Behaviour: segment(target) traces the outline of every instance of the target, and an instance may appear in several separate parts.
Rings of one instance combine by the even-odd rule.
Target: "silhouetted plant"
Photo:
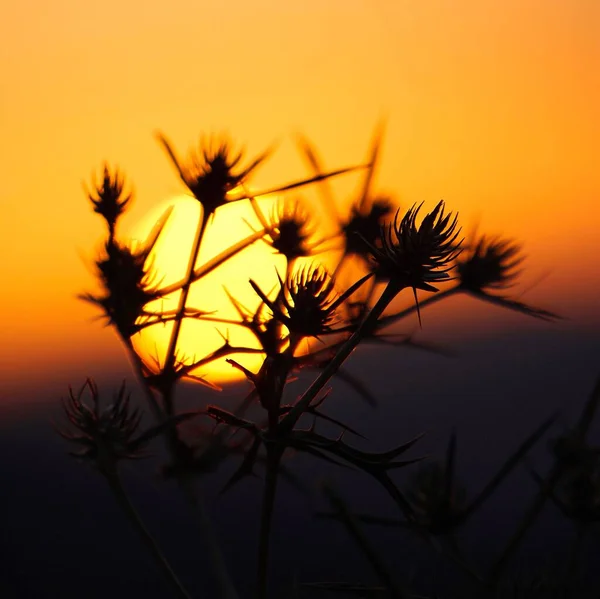
[[[257,193],[248,191],[248,179],[269,156],[270,150],[246,163],[229,140],[212,138],[182,161],[164,135],[157,136],[183,183],[202,206],[183,279],[162,286],[152,267],[153,251],[171,213],[167,210],[145,242],[135,248],[117,238],[117,223],[131,202],[122,173],[104,166],[102,182],[86,193],[95,211],[105,219],[108,231],[102,255],[95,261],[102,292],[80,296],[100,308],[123,342],[157,423],[141,432],[142,412],[131,409],[123,386],[112,408],[99,410],[97,389],[91,380],[66,403],[66,415],[75,431],[60,431],[65,438],[84,447],[82,456],[96,464],[181,596],[187,596],[126,499],[116,471],[119,460],[134,457],[155,437],[163,437],[169,458],[162,471],[166,478],[175,478],[201,524],[200,531],[207,541],[221,596],[233,599],[237,596],[194,483],[225,460],[240,456],[241,462],[225,486],[227,491],[264,464],[265,476],[258,551],[256,599],[267,598],[271,525],[279,477],[293,475],[281,465],[284,455],[296,451],[333,464],[348,466],[369,475],[387,492],[398,512],[398,518],[384,522],[367,515],[354,515],[336,491],[326,485],[329,500],[379,576],[383,591],[396,597],[408,596],[381,562],[359,526],[365,523],[399,526],[416,533],[462,568],[481,588],[497,590],[504,567],[527,528],[517,532],[487,581],[475,572],[459,550],[453,535],[490,496],[548,430],[553,419],[544,421],[506,460],[480,493],[471,499],[456,479],[456,436],[452,434],[444,463],[423,461],[421,457],[405,457],[421,437],[400,443],[388,451],[365,451],[346,441],[348,436],[364,437],[340,419],[333,418],[322,408],[330,392],[323,388],[334,375],[347,382],[373,406],[377,400],[361,381],[342,367],[346,359],[360,343],[375,343],[440,351],[436,346],[421,344],[410,335],[387,334],[386,328],[416,313],[421,324],[423,308],[460,292],[542,319],[553,320],[558,316],[505,295],[506,289],[515,282],[522,259],[519,246],[510,240],[485,238],[464,245],[457,214],[446,212],[443,200],[420,219],[421,203],[401,212],[389,198],[370,192],[383,138],[382,124],[373,137],[367,164],[325,171],[313,147],[305,139],[299,142],[313,175]],[[228,319],[189,305],[190,287],[259,240],[268,244],[285,264],[273,291],[262,289],[248,272],[248,287],[257,294],[258,306],[252,311],[227,292],[239,318]],[[217,425],[210,433],[197,426],[193,437],[183,435],[178,425],[199,413],[177,413],[176,386],[183,380],[193,380],[214,387],[198,370],[222,358],[243,372],[252,387],[235,411],[208,404],[201,415]],[[262,227],[198,267],[200,249],[213,215],[229,202],[249,201]],[[212,322],[218,327],[240,327],[253,333],[259,347],[233,346],[227,333],[222,331],[223,344],[206,356],[184,356],[180,341],[182,328],[194,319]],[[325,209],[333,215],[337,231],[332,238],[315,240],[313,214],[297,199],[279,198],[267,219],[256,200],[263,195],[288,192],[313,184],[319,184]],[[548,482],[540,479],[543,498],[552,497],[562,508],[578,506],[566,514],[580,521],[597,514],[597,469],[582,470],[578,461],[579,472],[563,490],[596,485],[586,496],[586,508],[571,495],[557,492],[567,466]],[[330,178],[363,169],[362,188],[346,214],[337,214],[327,184]],[[138,353],[132,340],[143,328],[171,326],[167,351],[150,362]],[[287,384],[302,367],[321,371],[300,397],[289,404],[286,399]],[[311,258],[328,247],[342,250],[337,265],[331,274]],[[406,289],[412,290],[415,303],[402,311],[389,311],[391,302]],[[262,364],[255,373],[237,361],[236,354],[261,354]],[[395,472],[419,462],[405,489],[396,483]],[[356,262],[361,272],[348,283],[341,281],[341,265]],[[176,309],[154,309],[160,299],[178,293]],[[257,399],[265,418],[249,419],[246,410]],[[337,428],[340,434],[329,436],[317,431],[320,422]],[[93,407],[86,406],[80,397],[86,388],[92,395]],[[309,428],[298,426],[302,418],[313,420]],[[451,540],[447,547],[437,543],[438,536]],[[417,290],[432,294],[419,300]]]
[[[114,237],[116,224],[119,218],[133,199],[133,193],[125,194],[125,182],[123,177],[117,169],[113,173],[106,164],[103,169],[103,176],[101,184],[94,184],[95,190],[90,192],[84,185],[85,191],[94,207],[94,212],[101,215],[106,221],[109,233],[109,238]]]
[[[113,400],[106,408],[101,408],[99,390],[94,381],[88,378],[77,394],[69,389],[69,397],[62,403],[67,421],[67,427],[57,427],[58,433],[66,440],[80,447],[79,451],[71,452],[71,455],[92,465],[106,480],[120,506],[148,548],[178,596],[186,599],[190,597],[173,571],[152,535],[147,529],[130,501],[119,476],[118,465],[122,460],[145,458],[145,450],[149,442],[166,430],[165,423],[152,427],[142,433],[139,432],[142,416],[141,410],[130,407],[130,395],[126,390],[124,382]],[[178,424],[199,414],[194,412],[177,415],[173,423]],[[87,391],[91,399],[91,406],[85,402],[84,395]]]

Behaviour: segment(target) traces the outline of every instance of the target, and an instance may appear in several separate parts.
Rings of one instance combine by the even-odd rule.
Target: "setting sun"
[[[219,323],[212,319],[240,322],[240,317],[231,299],[232,297],[252,314],[262,302],[249,283],[250,278],[262,289],[269,293],[278,287],[277,273],[285,275],[285,259],[270,246],[267,238],[256,241],[192,285],[187,304],[187,309],[196,309],[207,315],[207,319],[185,319],[178,343],[178,355],[188,363],[199,361],[221,348],[226,340],[234,347],[260,349],[256,339],[247,328],[231,323]],[[134,242],[143,242],[159,219],[172,205],[173,209],[150,258],[157,284],[164,288],[183,279],[196,227],[201,215],[201,208],[198,200],[182,194],[157,207],[131,229],[130,236]],[[261,224],[250,203],[245,200],[227,204],[219,208],[207,226],[196,265],[198,269],[224,251],[261,230]],[[235,353],[210,362],[191,373],[213,384],[238,380],[244,375],[225,361],[229,357],[255,373],[264,359],[263,354]],[[172,331],[172,324],[157,324],[145,329],[134,338],[134,344],[146,363],[151,366],[162,363]],[[163,312],[176,309],[179,292],[175,292],[147,307],[149,311]],[[274,196],[256,199],[261,212],[268,219],[282,199]],[[330,270],[335,264],[335,251],[321,253],[313,258]],[[322,220],[319,224],[319,231],[327,230],[327,223]]]

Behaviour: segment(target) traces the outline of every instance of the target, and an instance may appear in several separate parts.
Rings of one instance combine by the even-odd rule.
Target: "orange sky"
[[[600,136],[600,3],[595,0],[308,0],[296,3],[271,0],[208,2],[173,0],[164,3],[135,0],[24,0],[6,5],[0,25],[2,157],[0,171],[2,294],[0,298],[0,390],[9,388],[34,364],[39,375],[89,373],[121,359],[119,345],[111,331],[89,321],[95,310],[75,299],[76,293],[91,286],[92,279],[80,255],[92,256],[101,235],[101,221],[90,212],[80,185],[106,159],[123,167],[135,186],[138,198],[127,220],[131,227],[156,205],[182,190],[152,133],[161,128],[182,151],[196,141],[201,131],[227,131],[254,154],[280,139],[279,150],[252,181],[260,189],[304,175],[305,171],[291,136],[300,130],[314,141],[329,168],[362,162],[377,118],[388,115],[388,125],[377,187],[396,193],[404,205],[423,200],[432,204],[443,197],[451,209],[459,210],[467,227],[478,218],[484,231],[509,233],[526,242],[531,278],[551,273],[528,297],[552,308],[566,310],[576,323],[597,316],[600,275],[596,230],[600,222],[600,172],[597,147]],[[351,191],[357,180],[350,178],[335,191]]]

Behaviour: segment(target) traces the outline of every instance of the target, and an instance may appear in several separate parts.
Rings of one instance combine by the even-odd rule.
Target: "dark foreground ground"
[[[546,329],[535,332],[508,334],[457,345],[460,357],[448,358],[400,350],[384,353],[374,350],[361,351],[350,360],[353,371],[367,380],[382,404],[373,412],[341,384],[337,384],[328,411],[358,427],[371,441],[363,446],[383,449],[423,431],[428,433],[411,454],[440,453],[454,425],[459,435],[459,474],[475,493],[516,445],[556,408],[564,410],[564,425],[575,418],[600,372],[600,334]],[[49,417],[57,414],[56,405],[3,410],[0,426],[0,478],[2,505],[0,520],[0,596],[4,599],[89,599],[133,597],[152,599],[170,596],[169,589],[99,477],[67,457],[65,443],[50,430]],[[374,575],[339,523],[316,519],[313,514],[324,505],[317,491],[307,497],[283,482],[278,498],[273,545],[272,581],[278,597],[293,597],[294,582],[335,581],[377,583]],[[217,597],[204,547],[174,486],[158,479],[156,460],[126,468],[124,476],[130,495],[195,598]],[[216,492],[233,468],[233,462],[202,482],[206,490],[206,499],[236,584],[244,597],[252,595],[261,488],[259,479],[247,479],[223,497]],[[469,597],[465,581],[452,575],[453,570],[400,529],[369,529],[370,538],[401,581],[415,575],[414,591],[433,597]],[[484,565],[508,537],[536,487],[521,467],[465,528],[464,549]],[[353,508],[379,515],[394,515],[394,509],[384,492],[362,474],[337,470],[303,457],[293,457],[286,463],[314,490],[319,479],[331,479]],[[555,573],[573,537],[573,530],[550,505],[528,537],[515,566],[527,579],[541,569]],[[589,536],[581,566],[581,596],[600,597],[600,536]],[[532,454],[532,461],[543,471],[547,455],[545,439]],[[209,397],[224,404],[240,389]],[[324,593],[302,590],[299,597],[325,597]],[[505,597],[537,597],[529,592]],[[591,436],[598,441],[598,425]],[[552,434],[562,432],[560,422]]]

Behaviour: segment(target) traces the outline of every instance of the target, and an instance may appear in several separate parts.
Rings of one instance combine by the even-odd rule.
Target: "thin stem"
[[[137,511],[130,501],[128,496],[124,489],[117,472],[106,476],[110,487],[120,506],[140,536],[142,540],[154,557],[159,567],[167,578],[178,597],[185,599],[191,599],[191,597],[185,589],[163,554],[154,538],[145,526]]]
[[[221,588],[221,595],[223,599],[239,599],[228,574],[227,569],[209,518],[202,501],[194,492],[189,482],[180,476],[178,480],[180,488],[198,518],[198,523],[203,536],[207,542],[216,577]],[[125,345],[135,369],[137,375],[147,396],[150,405],[159,423],[163,421],[164,415],[157,402],[152,391],[149,387],[144,376],[143,365],[130,340],[123,339]],[[166,431],[166,438],[167,448],[174,457],[173,440]]]
[[[251,245],[256,241],[265,236],[265,230],[256,232],[233,245],[217,256],[211,259],[202,266],[194,270],[192,278],[192,283],[207,275],[211,272],[243,250]],[[183,288],[185,284],[186,280],[182,280],[162,288],[158,292],[160,296],[164,296]]]
[[[204,503],[197,493],[195,493],[190,481],[180,477],[179,480],[179,485],[194,513],[197,517],[197,522],[204,539],[207,543],[211,562],[221,591],[221,597],[224,599],[238,599],[238,595],[232,582],[227,569],[224,558],[221,552],[218,541],[209,516]]]
[[[337,371],[342,364],[360,342],[389,304],[401,289],[392,283],[389,283],[376,303],[358,328],[352,335],[339,349],[335,355],[290,411],[281,421],[278,428],[283,432],[290,431],[323,387]]]
[[[518,548],[525,534],[534,523],[551,495],[562,474],[562,469],[556,465],[542,484],[540,489],[532,503],[518,527],[509,540],[504,550],[492,568],[488,580],[488,585],[494,585],[499,579],[508,563]]]
[[[268,574],[271,528],[274,509],[279,469],[279,465],[284,451],[274,440],[266,443],[266,470],[262,506],[258,554],[257,576],[256,599],[266,599],[268,590]],[[277,439],[280,414],[280,405],[281,397],[279,397],[276,404],[268,410],[268,435],[272,438]],[[291,334],[290,343],[285,352],[289,358],[289,364],[291,365],[294,353],[301,338]],[[289,262],[286,268],[290,269]]]
[[[134,369],[139,382],[143,389],[151,409],[158,424],[164,421],[164,414],[158,403],[154,394],[147,383],[142,362],[139,356],[135,350],[131,341],[129,338],[121,338],[124,344],[129,357]]]
[[[278,447],[267,445],[266,472],[262,506],[258,556],[256,599],[266,599],[268,588],[268,575],[269,555],[271,528],[278,478],[279,464],[282,453]]]
[[[188,264],[185,281],[182,288],[176,316],[165,359],[164,371],[168,373],[172,370],[176,359],[176,351],[186,305],[189,293],[194,276],[194,270],[203,236],[210,214],[203,208],[201,219],[198,225]],[[172,403],[172,393],[165,395],[167,415],[172,415],[173,408]]]
[[[344,525],[357,545],[362,551],[365,557],[380,580],[383,584],[389,596],[393,599],[408,599],[408,594],[401,589],[395,581],[391,573],[371,545],[368,539],[348,509],[345,503],[333,488],[326,484],[323,489],[327,497],[334,508],[338,512]]]

